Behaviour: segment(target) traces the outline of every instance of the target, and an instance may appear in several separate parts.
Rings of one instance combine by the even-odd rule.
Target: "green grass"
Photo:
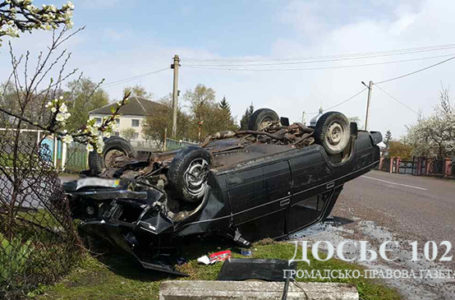
[[[159,286],[161,281],[174,279],[187,280],[215,280],[223,263],[207,266],[198,264],[195,258],[207,253],[228,249],[233,245],[211,242],[189,244],[183,251],[183,256],[190,260],[187,264],[176,267],[179,271],[189,274],[189,277],[180,278],[141,269],[135,262],[124,255],[116,254],[107,255],[96,258],[87,255],[78,267],[56,284],[52,286],[42,286],[29,295],[41,299],[158,299]],[[387,287],[380,282],[366,279],[357,279],[333,280],[333,282],[343,282],[355,285],[359,291],[361,299],[377,300],[382,299],[401,299],[400,295],[393,289]],[[252,246],[253,258],[259,258],[290,259],[294,252],[294,245],[284,242],[263,243],[259,242]],[[304,263],[298,263],[298,269],[361,269],[361,267],[333,259],[326,262],[317,261],[310,257],[311,267]],[[238,254],[234,254],[234,257],[243,258]]]

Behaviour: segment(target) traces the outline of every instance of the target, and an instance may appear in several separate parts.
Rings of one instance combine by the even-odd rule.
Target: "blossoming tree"
[[[48,30],[55,29],[60,25],[65,25],[70,28],[73,25],[72,20],[72,13],[74,9],[74,6],[71,1],[58,8],[53,5],[48,5],[44,4],[40,7],[33,5],[33,0],[5,0],[0,2],[0,44],[1,46],[2,36],[19,37],[19,32],[30,32],[35,29],[41,29]]]
[[[408,133],[405,139],[406,143],[411,145],[413,149],[412,154],[416,156],[436,157],[440,159],[455,155],[455,108],[451,102],[448,89],[443,88],[440,93],[440,103],[431,116],[425,118],[420,116],[416,124],[408,128]]]

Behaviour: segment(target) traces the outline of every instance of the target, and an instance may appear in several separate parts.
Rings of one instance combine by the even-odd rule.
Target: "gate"
[[[381,168],[381,171],[390,172],[390,158],[384,158],[383,161]]]
[[[445,166],[445,160],[433,160],[431,165],[430,172],[429,172],[431,175],[444,176]]]
[[[399,166],[398,173],[403,174],[409,174],[416,175],[416,172],[417,162],[413,160],[414,161],[400,161]]]

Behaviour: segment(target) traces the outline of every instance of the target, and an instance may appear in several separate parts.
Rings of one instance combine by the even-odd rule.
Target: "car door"
[[[228,191],[233,217],[234,225],[238,228],[246,240],[255,240],[267,237],[278,237],[283,235],[285,230],[285,224],[286,210],[289,204],[290,198],[290,170],[288,161],[285,160],[276,162],[266,163],[240,171],[234,172],[228,176]]]
[[[292,183],[291,190],[292,194],[286,219],[286,228],[288,233],[294,232],[300,229],[312,224],[321,218],[330,201],[334,186],[334,182],[330,182],[331,171],[328,167],[326,162],[318,148],[310,149],[304,153],[289,160],[292,174]]]

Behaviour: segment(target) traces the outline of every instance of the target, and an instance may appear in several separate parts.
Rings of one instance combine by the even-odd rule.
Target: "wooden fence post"
[[[450,158],[446,158],[445,160],[444,169],[444,177],[448,177],[452,175],[451,173],[452,169],[452,162]]]
[[[428,176],[430,175],[430,171],[432,168],[432,166],[433,162],[431,158],[427,158],[426,169],[426,174],[424,175]]]

